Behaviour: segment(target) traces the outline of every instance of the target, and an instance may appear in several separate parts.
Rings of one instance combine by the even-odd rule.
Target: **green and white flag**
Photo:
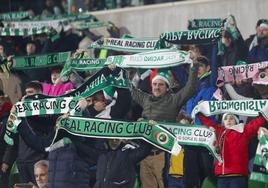
[[[106,59],[90,58],[85,58],[77,59],[72,58],[66,62],[62,71],[61,72],[61,77],[68,76],[71,72],[73,70],[80,72],[88,71],[92,70],[101,69],[104,67],[104,62],[105,64]]]
[[[215,132],[203,126],[197,125],[186,125],[184,124],[166,123],[163,124],[161,123],[158,124],[166,128],[175,135],[177,140],[180,145],[199,146],[207,148],[211,153],[217,161],[221,162],[222,161],[221,157],[216,151],[215,143],[216,141],[216,136]]]
[[[0,14],[0,20],[8,21],[17,20],[21,20],[31,16],[29,11],[23,11],[19,12],[14,12],[4,13]]]
[[[21,70],[39,68],[43,68],[60,65],[64,64],[70,57],[71,53],[71,51],[67,51],[69,52],[62,52],[49,54],[43,55],[35,55],[29,56],[15,57],[12,65],[11,69],[17,70]]]
[[[203,101],[196,105],[192,112],[192,117],[194,118],[197,113],[200,112],[206,116],[216,115],[218,114],[227,113],[231,113],[239,115],[247,116],[251,116],[255,117],[259,115],[259,113],[263,113],[262,114],[268,121],[268,100],[234,100],[226,101],[222,100],[224,101]]]
[[[113,50],[123,52],[135,52],[137,53],[142,52],[146,52],[154,50],[157,43],[158,39],[154,38],[103,38],[105,39],[100,39],[91,44],[90,48],[101,48]]]
[[[31,35],[46,34],[53,34],[54,31],[49,28],[45,27],[39,28],[16,28],[4,27],[0,27],[0,36],[27,36]]]
[[[211,29],[202,29],[185,31],[171,32],[169,32],[161,33],[160,38],[160,40],[174,44],[186,45],[193,44],[207,44],[215,42],[221,37],[221,29],[219,28],[213,29],[215,28]]]
[[[253,170],[251,174],[250,175],[250,180],[260,181],[261,182],[268,183],[268,141],[262,129],[260,132],[259,139],[259,143],[257,148],[253,166]]]
[[[22,102],[17,102],[15,105],[16,111],[15,113],[17,117],[25,117],[38,115],[57,114],[69,113],[72,115],[79,115],[83,114],[81,109],[78,105],[79,99],[79,97],[58,97],[56,98],[50,98],[38,100],[32,100],[26,99]]]
[[[133,139],[142,139],[159,148],[163,150],[171,153],[176,155],[180,152],[181,146],[178,144],[174,135],[165,129],[160,126],[156,125],[151,125],[147,122],[130,122],[110,120],[100,119],[86,118],[72,117],[68,117],[70,118],[60,119],[57,125],[58,129],[63,129],[72,134],[78,136],[87,137],[102,138]]]
[[[188,21],[188,29],[191,30],[207,28],[219,28],[223,27],[224,23],[224,20],[220,18],[211,19],[207,18],[208,19],[193,19]]]
[[[190,55],[188,52],[175,49],[162,49],[160,50],[156,50],[148,52],[131,55],[117,56],[109,56],[106,61],[105,64],[115,64],[119,67],[124,68],[141,68],[145,69],[154,68],[163,68],[175,66],[183,64],[191,64],[192,60],[190,59]]]

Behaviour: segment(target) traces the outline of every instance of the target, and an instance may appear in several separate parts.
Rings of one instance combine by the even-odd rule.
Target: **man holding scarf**
[[[152,94],[145,93],[133,87],[130,89],[131,93],[132,99],[140,105],[143,109],[142,118],[149,120],[175,122],[177,114],[189,98],[193,96],[195,92],[195,86],[197,82],[197,65],[194,60],[193,66],[190,67],[188,81],[184,87],[176,93],[172,93],[170,89],[170,84],[168,72],[165,70],[159,70],[155,77],[152,80]],[[148,156],[141,162],[140,167],[140,174],[142,186],[144,188],[164,188],[163,175],[162,177],[163,172],[165,157],[164,152],[157,149],[153,148]],[[115,65],[108,65],[111,70],[115,69]]]

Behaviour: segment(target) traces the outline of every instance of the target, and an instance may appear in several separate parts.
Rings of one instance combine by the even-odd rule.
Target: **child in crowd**
[[[185,186],[183,178],[184,172],[184,159],[185,155],[183,147],[182,150],[180,152],[177,156],[168,154],[166,152],[167,160],[167,168],[168,172],[167,179],[167,188],[184,188]],[[180,124],[192,124],[193,122],[193,120],[189,117],[185,115],[182,113],[180,113],[177,118],[176,122]]]
[[[53,83],[45,83],[43,82],[41,83],[43,88],[43,94],[45,94],[51,96],[58,96],[62,95],[71,90],[75,88],[75,85],[76,83],[70,82],[71,81],[65,83],[61,82],[60,75],[60,73],[62,69],[62,67],[60,67],[56,66],[58,67],[53,67],[51,70],[51,82]],[[80,82],[81,80],[82,79],[78,78],[78,74],[75,79],[77,82],[77,83]]]
[[[227,188],[238,187],[245,188],[247,187],[248,165],[248,144],[251,138],[257,135],[258,130],[260,127],[265,125],[266,121],[264,117],[260,116],[255,118],[245,125],[241,123],[239,123],[239,119],[233,114],[229,113],[225,113],[222,118],[222,124],[223,126],[215,124],[211,119],[201,114],[197,114],[202,124],[208,127],[211,127],[215,129],[217,138],[218,150],[222,158],[222,163],[215,161],[214,164],[215,170],[215,174],[218,180],[217,185],[218,188]]]

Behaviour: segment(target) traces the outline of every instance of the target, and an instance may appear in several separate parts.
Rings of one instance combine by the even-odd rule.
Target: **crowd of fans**
[[[21,10],[19,11],[28,10],[32,10],[36,14],[55,14],[57,15],[67,13],[71,13],[67,11],[75,12],[73,11],[79,11],[79,7],[82,8],[80,11],[94,11],[111,9],[129,7],[146,5],[171,2],[181,1],[183,0],[85,0],[81,1],[65,0],[41,0],[37,1],[21,0],[14,0],[7,3],[4,1],[0,1],[1,5],[0,10],[1,12],[14,11]],[[72,7],[72,10],[68,10],[68,6]]]
[[[116,94],[112,99],[108,99],[102,90],[80,102],[84,117],[131,121],[150,120],[151,127],[158,121],[175,122],[179,124],[195,124],[213,127],[216,131],[218,152],[223,158],[223,164],[217,162],[213,163],[214,159],[207,149],[195,146],[184,146],[178,156],[171,155],[143,141],[138,140],[132,141],[113,139],[107,139],[84,138],[73,136],[63,131],[56,142],[56,147],[47,152],[46,148],[50,146],[55,134],[55,128],[56,116],[36,116],[24,118],[18,128],[18,133],[14,136],[15,143],[11,146],[6,144],[4,140],[6,125],[13,104],[35,94],[45,94],[51,96],[59,96],[80,86],[93,72],[79,73],[73,71],[68,81],[63,83],[60,79],[60,74],[62,67],[58,67],[15,71],[11,69],[8,78],[3,71],[0,75],[0,148],[1,171],[0,187],[8,187],[12,165],[16,162],[19,174],[19,182],[13,186],[18,188],[25,186],[42,188],[49,187],[87,187],[102,188],[125,187],[130,188],[139,186],[140,182],[143,188],[173,188],[177,187],[194,188],[201,187],[206,177],[212,178],[217,183],[217,187],[247,187],[248,176],[251,171],[257,145],[257,132],[260,127],[267,125],[266,121],[261,115],[255,118],[239,117],[233,114],[225,114],[209,118],[199,114],[193,120],[191,116],[192,110],[201,101],[217,100],[215,93],[218,89],[216,84],[217,72],[218,67],[233,65],[243,61],[249,64],[268,60],[268,24],[266,20],[260,19],[256,25],[256,33],[246,39],[241,36],[235,39],[230,32],[223,29],[221,39],[224,49],[220,54],[216,43],[202,45],[181,45],[177,47],[182,50],[189,51],[193,60],[193,65],[182,65],[168,69],[160,69],[150,70],[148,76],[141,76],[139,72],[132,69],[128,70],[133,87],[126,89],[116,88]],[[11,61],[13,57],[71,51],[75,55],[83,53],[96,58],[101,54],[101,50],[76,50],[102,37],[90,30],[84,30],[78,34],[70,30],[62,31],[59,38],[53,41],[46,34],[24,37],[15,36],[0,37],[0,56],[1,64]],[[221,89],[223,100],[246,99],[266,99],[268,92],[267,85],[253,84],[251,79],[225,84]],[[46,0],[46,8],[33,10],[36,14],[49,15],[62,14],[66,11],[63,3]],[[111,24],[107,29],[110,37],[120,37],[124,34],[122,29]],[[87,1],[89,7],[93,10],[105,9],[105,1]],[[121,69],[115,66],[110,66],[103,69],[116,75]],[[109,50],[107,56],[125,54]],[[156,2],[144,0],[144,4]]]

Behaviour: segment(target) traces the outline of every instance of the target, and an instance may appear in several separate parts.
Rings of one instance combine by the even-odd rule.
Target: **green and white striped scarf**
[[[165,129],[160,126],[156,125],[149,125],[148,122],[130,122],[110,120],[100,119],[87,118],[73,117],[68,117],[70,118],[60,119],[57,124],[58,129],[64,129],[69,133],[78,136],[85,137],[104,138],[108,138],[113,139],[111,138],[122,139],[142,139],[159,148],[163,150],[171,153],[176,155],[180,152],[181,146],[177,143],[174,135]]]
[[[251,174],[250,175],[250,180],[260,181],[261,182],[268,183],[268,142],[266,137],[264,134],[263,130],[260,131],[259,139],[259,143],[257,148],[253,166],[253,170]]]
[[[71,72],[73,70],[80,72],[84,72],[86,71],[102,69],[104,66],[104,62],[105,64],[106,59],[90,58],[83,58],[79,59],[75,58],[76,59],[72,58],[66,62],[60,76],[63,77],[68,76]]]
[[[82,111],[78,105],[79,99],[79,97],[59,97],[55,98],[49,98],[37,100],[32,100],[26,99],[22,102],[17,102],[15,105],[16,111],[15,113],[17,117],[25,117],[39,115],[56,114],[60,114],[69,113],[72,115],[81,115]]]
[[[105,39],[100,39],[91,44],[90,48],[101,48],[118,51],[123,52],[132,52],[137,53],[142,52],[146,52],[154,50],[158,39],[154,38],[103,38]]]
[[[46,27],[38,28],[32,27],[34,28],[12,28],[8,27],[6,28],[0,27],[0,36],[27,36],[31,35],[46,34],[51,34],[54,32],[51,29]]]
[[[72,28],[74,28],[78,30],[89,29],[93,29],[98,28],[107,27],[108,24],[106,22],[102,21],[88,21],[90,22],[84,21],[75,21],[77,22],[73,22],[70,24]]]

